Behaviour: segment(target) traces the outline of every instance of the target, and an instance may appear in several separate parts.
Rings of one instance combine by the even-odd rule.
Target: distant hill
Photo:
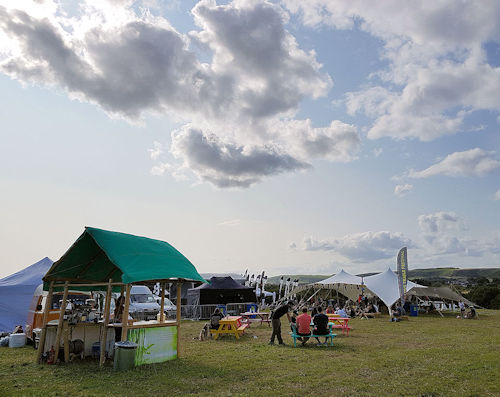
[[[408,277],[411,279],[458,279],[477,278],[484,277],[489,279],[496,278],[500,278],[500,268],[484,268],[462,269],[451,267],[447,267],[445,268],[416,269],[408,271]],[[285,281],[289,276],[292,280],[299,279],[299,284],[304,284],[317,282],[332,276],[332,274],[326,275],[283,275]],[[268,279],[268,284],[279,284],[280,278],[282,276],[273,276]],[[364,274],[357,274],[364,277],[378,273],[362,273]]]

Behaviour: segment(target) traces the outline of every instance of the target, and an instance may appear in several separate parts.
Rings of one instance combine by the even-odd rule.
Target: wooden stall
[[[179,284],[177,290],[180,295],[182,282],[205,281],[198,273],[192,263],[171,245],[163,241],[121,233],[86,227],[84,232],[62,257],[49,270],[43,279],[44,289],[49,290],[45,307],[43,326],[37,356],[37,363],[51,355],[50,359],[56,362],[62,349],[65,362],[69,360],[76,334],[81,339],[83,334],[83,355],[96,355],[95,346],[99,347],[98,357],[101,367],[112,352],[115,339],[128,340],[137,343],[135,364],[139,365],[167,360],[180,357],[180,331],[181,305],[177,305],[176,321],[165,319],[164,307],[166,282]],[[157,320],[143,321],[135,321],[128,318],[132,284],[139,284],[147,282],[160,282],[162,286],[160,310]],[[71,321],[67,318],[68,290],[106,291],[102,315],[92,321]],[[48,315],[54,291],[64,290],[60,308],[60,315],[57,321],[47,322]],[[111,317],[112,293],[120,292],[124,303],[120,321]]]

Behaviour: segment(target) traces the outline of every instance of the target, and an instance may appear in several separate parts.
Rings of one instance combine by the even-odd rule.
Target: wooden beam
[[[163,323],[165,320],[164,304],[165,300],[165,293],[166,283],[162,283],[161,286],[161,293],[160,312],[160,323]]]
[[[37,358],[36,362],[40,364],[41,357],[43,353],[45,343],[47,328],[48,317],[50,309],[52,303],[53,289],[54,282],[51,280],[48,293],[45,304],[42,323],[42,330],[40,338],[39,343],[37,354]]]
[[[110,271],[106,277],[106,279],[111,279],[113,274],[115,273],[118,268],[115,265],[114,268]]]
[[[58,358],[60,346],[62,329],[64,316],[66,307],[69,286],[69,282],[66,282],[64,288],[63,298],[62,303],[60,308],[59,319],[57,329],[55,345],[55,352],[54,363],[56,363]]]
[[[104,312],[104,316],[103,329],[101,333],[102,337],[100,341],[100,355],[99,366],[102,367],[105,361],[105,352],[107,339],[108,327],[110,315],[110,307],[112,291],[112,280],[110,277],[108,284],[105,302]]]
[[[121,340],[123,341],[127,341],[128,321],[129,309],[131,294],[131,284],[127,284],[126,287],[125,301],[124,308],[122,316],[122,335]]]
[[[180,358],[181,354],[180,353],[180,333],[181,311],[181,296],[182,282],[178,282],[177,285],[177,293],[176,310],[177,332],[177,358]]]
[[[82,275],[84,275],[90,268],[100,255],[102,255],[103,251],[101,250],[92,258],[90,260],[79,272],[76,277],[78,279],[80,279]]]

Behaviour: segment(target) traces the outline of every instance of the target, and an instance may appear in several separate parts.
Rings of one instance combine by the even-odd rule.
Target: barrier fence
[[[209,319],[214,312],[217,307],[226,315],[238,315],[243,312],[246,312],[250,305],[256,306],[255,303],[250,302],[248,303],[229,303],[225,305],[221,304],[201,305],[181,305],[181,318],[183,319],[204,320]]]

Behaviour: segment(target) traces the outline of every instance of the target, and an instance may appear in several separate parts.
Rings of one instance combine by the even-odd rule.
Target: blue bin
[[[418,305],[416,305],[412,304],[414,305],[410,305],[410,316],[418,316]]]
[[[246,311],[249,312],[256,312],[258,311],[258,307],[257,304],[247,304],[246,307]],[[254,318],[258,317],[255,315],[251,315],[253,316],[249,316],[249,318]]]
[[[217,307],[221,313],[225,316],[227,315],[227,312],[226,305],[220,304],[218,305],[217,306]]]

